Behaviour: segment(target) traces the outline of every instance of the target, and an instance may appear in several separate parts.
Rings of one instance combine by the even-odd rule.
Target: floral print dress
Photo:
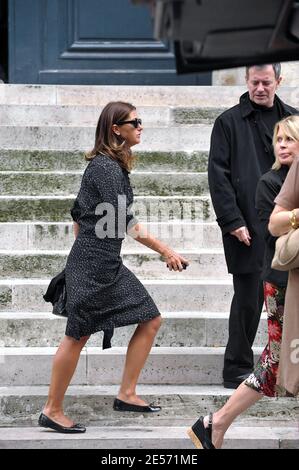
[[[282,334],[284,306],[286,287],[277,287],[267,282],[264,282],[264,296],[267,310],[268,332],[268,343],[265,348],[258,361],[252,374],[246,379],[245,384],[256,391],[261,393],[266,396],[273,397],[283,394],[282,391],[277,389],[276,385],[277,375],[279,363]]]

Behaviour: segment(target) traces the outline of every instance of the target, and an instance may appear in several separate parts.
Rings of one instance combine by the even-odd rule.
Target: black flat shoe
[[[50,428],[60,433],[82,433],[86,432],[86,427],[80,424],[74,424],[73,426],[69,427],[65,427],[55,422],[46,416],[45,414],[41,413],[39,417],[38,423],[40,427]]]
[[[132,404],[123,401],[116,398],[115,399],[113,404],[113,408],[115,411],[119,411],[124,412],[122,411],[136,412],[147,413],[158,412],[162,409],[160,408],[162,407],[151,404],[144,406]]]
[[[212,427],[213,415],[211,412],[209,415],[209,421],[208,426],[209,427],[205,428],[204,423],[204,418],[201,416],[193,426],[186,432],[192,441],[196,448],[211,449],[215,449],[215,448],[212,442]]]

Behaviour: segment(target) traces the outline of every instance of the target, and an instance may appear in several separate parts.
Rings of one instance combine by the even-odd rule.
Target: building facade
[[[172,45],[166,41],[158,41],[153,38],[152,20],[149,8],[144,5],[134,5],[130,0],[0,0],[0,81],[11,83],[45,84],[162,85],[244,85],[244,68],[238,68],[198,74],[177,75]],[[299,62],[289,62],[283,64],[284,86],[299,86]]]
[[[9,83],[69,84],[138,85],[211,85],[211,73],[177,76],[172,46],[168,43],[155,40],[153,36],[152,20],[149,8],[143,5],[133,5],[130,0],[6,0],[8,34],[8,47],[9,63],[7,73]],[[5,8],[1,9],[5,18]]]

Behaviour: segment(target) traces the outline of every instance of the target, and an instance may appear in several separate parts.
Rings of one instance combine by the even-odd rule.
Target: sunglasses
[[[142,119],[138,118],[133,119],[135,120],[129,120],[119,121],[115,124],[119,125],[128,124],[132,124],[134,128],[139,128],[137,127],[142,125]]]

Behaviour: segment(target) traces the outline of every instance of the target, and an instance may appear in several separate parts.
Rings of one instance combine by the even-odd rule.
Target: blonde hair
[[[279,130],[282,130],[285,136],[293,139],[294,140],[299,142],[299,115],[291,115],[276,123],[273,134],[273,140],[272,140],[274,151],[275,157],[275,161],[273,165],[272,164],[272,169],[277,170],[281,169],[281,164],[277,155],[276,154],[275,148],[277,141],[277,137]]]
[[[119,101],[117,102],[110,102],[103,108],[98,121],[95,136],[95,143],[93,149],[85,154],[85,159],[89,161],[99,154],[108,155],[115,160],[124,168],[128,171],[132,169],[135,158],[132,153],[130,148],[126,143],[121,136],[115,134],[112,130],[112,126],[118,122],[127,120],[130,113],[136,109],[132,104]]]

